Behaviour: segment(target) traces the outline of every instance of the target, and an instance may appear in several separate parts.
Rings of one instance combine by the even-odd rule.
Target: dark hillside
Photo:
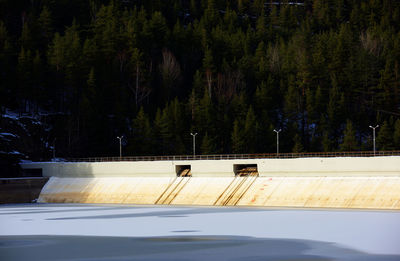
[[[275,128],[281,128],[281,152],[356,150],[372,150],[370,125],[381,125],[377,130],[377,150],[400,150],[400,5],[398,1],[356,0],[321,1],[200,0],[141,1],[137,0],[59,0],[23,1],[1,0],[0,5],[0,99],[2,115],[8,110],[21,114],[42,115],[44,111],[58,116],[47,122],[47,132],[37,134],[35,151],[18,151],[32,158],[51,157],[54,142],[59,157],[114,156],[120,151],[117,136],[124,136],[123,155],[189,154],[192,150],[192,132],[197,132],[197,152],[201,154],[275,152]],[[1,132],[20,136],[15,143],[21,143],[24,139],[2,120]],[[1,148],[7,152],[19,150]]]

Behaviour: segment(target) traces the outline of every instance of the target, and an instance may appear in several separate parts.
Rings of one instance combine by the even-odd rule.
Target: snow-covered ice
[[[123,205],[33,204],[29,205],[8,205],[0,207],[0,258],[3,254],[10,260],[24,260],[23,252],[37,253],[38,260],[106,260],[268,260],[298,258],[325,258],[331,260],[400,260],[400,212],[392,211],[319,210],[295,209],[279,209],[212,207],[129,206]],[[38,249],[52,249],[58,249],[56,254],[42,255]],[[85,248],[78,251],[74,255],[69,251],[70,247]],[[129,248],[133,244],[141,248]],[[110,257],[105,252],[114,254]],[[35,256],[30,254],[30,261]]]

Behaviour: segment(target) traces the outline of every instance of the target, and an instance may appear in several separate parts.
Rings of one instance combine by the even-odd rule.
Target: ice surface
[[[205,243],[204,238],[216,239],[225,237],[227,246],[240,245],[250,245],[244,251],[260,251],[261,256],[266,255],[263,249],[270,244],[274,244],[285,253],[284,246],[292,244],[295,250],[299,243],[308,245],[301,251],[305,255],[327,256],[347,260],[400,260],[400,212],[388,211],[320,210],[288,209],[237,208],[221,207],[217,208],[203,207],[170,207],[103,205],[77,205],[38,204],[34,205],[8,205],[0,207],[0,257],[2,249],[12,241],[16,244],[31,240],[39,240],[39,235],[53,236],[52,239],[44,238],[40,240],[58,240],[72,242],[71,236],[96,236],[108,244],[113,241],[108,237],[125,238],[148,242],[148,238],[164,242],[176,240]],[[270,260],[268,259],[252,259],[246,254],[246,260]],[[80,238],[85,244],[91,241]],[[353,259],[346,257],[350,252]],[[249,243],[254,241],[258,247]],[[287,258],[291,256],[281,256]]]

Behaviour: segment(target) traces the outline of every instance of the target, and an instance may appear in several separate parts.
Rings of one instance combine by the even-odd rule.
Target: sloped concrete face
[[[22,167],[28,168],[41,167],[45,176],[52,176],[40,194],[39,202],[98,203],[182,205],[284,207],[329,208],[359,208],[382,209],[400,209],[400,157],[377,157],[375,158],[332,158],[286,159],[228,160],[188,161],[84,163],[34,163]],[[250,164],[257,166],[259,176],[235,177],[234,168],[235,164]],[[177,177],[176,166],[190,166],[193,177]]]
[[[221,177],[211,178],[206,177],[146,178],[62,178],[52,177],[43,189],[39,199],[40,203],[97,203],[142,204],[187,205],[222,206],[291,207],[322,208],[356,208],[379,209],[395,209],[400,210],[400,177],[269,177],[245,177],[225,178]]]

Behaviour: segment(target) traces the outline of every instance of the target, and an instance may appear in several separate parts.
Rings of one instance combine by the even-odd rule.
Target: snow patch
[[[0,133],[0,137],[10,137],[17,138],[20,136],[10,133]]]

